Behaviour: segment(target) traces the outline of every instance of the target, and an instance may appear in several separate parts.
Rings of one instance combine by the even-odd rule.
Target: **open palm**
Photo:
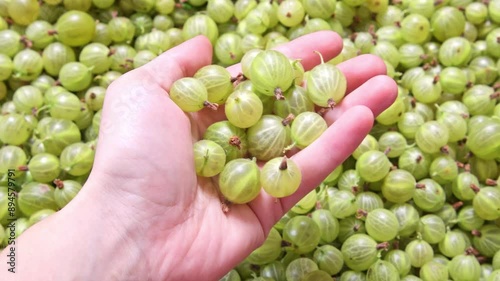
[[[223,110],[217,112],[206,110],[192,114],[185,114],[169,99],[168,92],[172,83],[179,78],[192,75],[200,68],[212,62],[212,47],[205,37],[199,36],[168,51],[148,64],[122,76],[109,87],[104,105],[95,163],[90,177],[80,194],[67,208],[75,209],[82,200],[98,200],[106,203],[96,203],[107,215],[105,219],[122,238],[125,255],[141,255],[142,269],[136,270],[130,280],[216,280],[240,262],[254,249],[262,243],[273,224],[302,197],[318,185],[333,169],[347,158],[371,129],[375,116],[389,106],[396,96],[397,88],[393,80],[385,75],[385,64],[375,56],[364,55],[338,65],[347,77],[348,94],[342,102],[324,116],[330,128],[312,145],[292,156],[304,175],[297,194],[277,201],[263,192],[251,204],[233,205],[228,213],[223,213],[214,181],[196,176],[192,148],[193,141],[199,140],[209,125],[224,118]],[[306,71],[321,62],[315,51],[319,51],[327,61],[339,54],[342,48],[342,39],[333,32],[323,31],[303,36],[276,49],[293,58],[301,58]],[[235,76],[240,72],[238,64],[227,69]]]

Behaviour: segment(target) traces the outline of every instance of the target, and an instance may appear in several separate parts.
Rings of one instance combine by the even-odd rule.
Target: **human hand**
[[[293,156],[303,175],[301,186],[295,194],[277,201],[262,191],[258,198],[248,204],[232,205],[228,213],[223,213],[214,180],[196,176],[193,159],[192,144],[199,139],[210,124],[224,119],[224,111],[220,109],[216,112],[205,110],[191,114],[184,113],[169,99],[168,91],[174,81],[185,76],[192,76],[200,68],[211,63],[212,49],[208,40],[200,36],[170,50],[143,67],[126,73],[108,88],[102,115],[101,127],[93,170],[84,188],[71,203],[57,214],[29,230],[21,238],[28,235],[57,220],[61,224],[92,207],[104,215],[99,225],[106,237],[100,243],[104,248],[119,242],[122,249],[114,245],[115,254],[120,256],[120,266],[114,265],[112,273],[119,280],[161,280],[216,280],[240,262],[263,242],[271,227],[301,198],[318,185],[331,171],[348,157],[370,130],[376,116],[391,104],[397,95],[397,87],[394,81],[385,75],[385,64],[373,55],[363,55],[338,65],[347,78],[347,97],[324,116],[330,128],[311,145]],[[319,51],[326,61],[336,56],[342,50],[342,39],[333,32],[322,31],[305,36],[276,48],[291,58],[301,58],[306,71],[321,62],[315,51]],[[234,77],[240,72],[239,64],[228,68]],[[101,266],[107,266],[103,259]],[[92,241],[100,241],[96,236]],[[95,249],[98,256],[100,249]]]

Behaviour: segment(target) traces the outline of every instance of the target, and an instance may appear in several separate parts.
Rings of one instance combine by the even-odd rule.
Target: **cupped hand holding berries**
[[[375,117],[391,104],[397,95],[397,87],[394,81],[385,74],[385,63],[373,55],[362,55],[337,65],[347,80],[347,96],[324,115],[328,128],[318,139],[292,157],[302,172],[301,186],[293,195],[277,200],[262,191],[256,199],[247,204],[232,205],[229,213],[223,213],[216,185],[210,178],[197,177],[193,161],[193,143],[200,140],[206,129],[215,122],[225,119],[224,110],[213,111],[207,108],[194,113],[185,113],[168,97],[171,84],[182,77],[191,77],[198,69],[212,62],[212,48],[208,39],[200,36],[169,50],[151,62],[122,76],[108,88],[104,105],[95,163],[90,178],[77,197],[61,211],[29,229],[19,238],[18,259],[22,267],[12,280],[33,280],[33,276],[44,276],[43,280],[217,280],[242,260],[263,242],[270,229],[285,212],[322,181],[330,172],[350,155],[370,130]],[[300,59],[306,71],[321,63],[318,51],[327,62],[342,50],[342,39],[334,32],[322,31],[301,37],[276,49],[291,58]],[[227,68],[234,77],[241,72],[239,64]]]

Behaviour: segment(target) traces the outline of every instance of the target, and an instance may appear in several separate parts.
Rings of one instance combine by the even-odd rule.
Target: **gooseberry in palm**
[[[301,184],[302,176],[300,169],[292,159],[288,159],[286,156],[272,159],[267,162],[262,169],[260,178],[263,189],[270,195],[277,198],[285,197],[294,194]]]
[[[288,125],[289,120],[287,118],[283,119],[273,115],[263,115],[261,119],[254,125],[247,130],[248,150],[250,154],[259,160],[266,161],[281,156],[286,146],[290,145],[291,139],[290,127]]]
[[[204,107],[208,107],[214,110],[218,108],[217,104],[212,103],[208,101],[208,94],[206,89],[203,83],[199,80],[195,78],[186,77],[178,80],[173,83],[169,93],[171,100],[179,106],[183,111],[188,112],[193,112],[198,111],[204,108]]]
[[[295,146],[302,149],[308,146],[321,136],[322,134],[328,127],[325,120],[321,116],[314,112],[304,112],[296,116],[292,123],[291,128],[291,136]]]
[[[240,204],[248,203],[257,197],[260,192],[261,187],[260,176],[260,171],[255,161],[248,159],[241,158],[232,160],[227,163],[219,176],[219,189],[223,196],[229,201],[233,203]]]
[[[209,102],[220,104],[224,103],[233,90],[233,85],[231,81],[231,74],[224,68],[220,66],[216,65],[209,65],[201,68],[197,71],[193,77],[201,81],[206,88]]]
[[[233,33],[228,33],[220,36],[217,40],[214,47],[215,55],[220,62],[225,65],[232,65],[240,61],[243,55],[243,51],[241,48],[241,39],[240,35]]]
[[[280,52],[272,50],[267,50],[257,54],[252,61],[250,69],[250,75],[254,89],[258,92],[270,96],[276,96],[277,99],[283,99],[283,93],[290,88],[294,81],[294,70],[288,58]]]
[[[275,100],[273,108],[273,113],[280,117],[285,118],[291,114],[297,116],[303,112],[314,111],[314,105],[312,101],[308,97],[306,89],[298,85],[294,85],[287,90],[284,94],[284,99],[280,100]]]
[[[307,88],[308,96],[314,104],[324,107],[332,107],[339,103],[343,98],[345,94],[347,85],[346,79],[343,73],[336,66],[322,62],[321,64],[316,66],[312,69],[307,77]]]
[[[213,141],[209,140],[201,140],[196,142],[193,146],[195,166],[196,171],[197,175],[207,177],[211,177],[216,175],[220,173],[223,169],[226,163],[226,154],[224,150],[220,145]]]
[[[263,111],[263,106],[262,102],[258,96],[251,91],[243,90],[239,90],[232,93],[227,99],[225,105],[225,113],[228,120],[230,122],[234,125],[241,128],[248,128],[256,124],[260,119],[262,115]]]
[[[215,142],[221,146],[224,150],[226,154],[226,163],[237,158],[241,158],[246,156],[248,147],[247,134],[244,130],[233,125],[228,121],[222,121],[211,124],[207,129],[202,139],[210,140]]]

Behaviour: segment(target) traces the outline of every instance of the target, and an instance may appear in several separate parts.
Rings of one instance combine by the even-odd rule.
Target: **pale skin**
[[[256,200],[244,205],[231,205],[228,213],[223,213],[214,182],[210,179],[196,177],[191,144],[199,139],[209,125],[224,118],[223,109],[216,112],[207,109],[195,114],[185,114],[169,99],[168,92],[172,83],[182,77],[191,76],[200,68],[211,63],[212,49],[206,37],[199,36],[166,52],[145,66],[127,73],[112,84],[107,91],[94,167],[88,180],[78,196],[62,210],[27,230],[16,242],[16,274],[7,271],[7,251],[0,253],[0,280],[185,280],[217,280],[234,267],[263,242],[270,229],[279,218],[306,194],[318,185],[330,172],[347,158],[369,132],[376,116],[391,104],[397,95],[397,87],[394,81],[385,75],[386,70],[383,61],[368,54],[342,63],[338,66],[347,77],[348,94],[343,101],[325,115],[329,127],[318,140],[292,157],[301,169],[303,177],[299,190],[292,196],[278,200],[262,192]],[[327,62],[342,50],[342,39],[334,32],[322,31],[303,37],[276,48],[291,58],[301,58],[306,71],[321,62],[315,51],[319,51]],[[238,64],[227,69],[235,76],[241,71]]]

